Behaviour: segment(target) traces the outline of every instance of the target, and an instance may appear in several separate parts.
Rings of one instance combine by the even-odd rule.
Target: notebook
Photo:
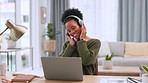
[[[83,79],[83,73],[82,66],[82,62],[81,58],[75,57],[41,57],[42,65],[45,79],[50,80],[69,80],[78,81],[82,81]]]
[[[17,75],[16,77],[12,79],[12,82],[25,82],[26,83],[31,81],[36,77],[33,75]]]

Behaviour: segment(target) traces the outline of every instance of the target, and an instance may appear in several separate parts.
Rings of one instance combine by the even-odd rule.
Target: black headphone
[[[82,20],[78,17],[74,15],[70,15],[68,16],[64,19],[64,24],[65,24],[67,19],[70,18],[74,18],[78,20],[78,23],[81,27],[83,23],[83,20]]]

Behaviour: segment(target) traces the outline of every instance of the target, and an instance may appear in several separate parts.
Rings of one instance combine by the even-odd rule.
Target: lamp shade
[[[26,32],[27,28],[27,27],[20,25],[15,25],[11,20],[7,20],[6,22],[6,26],[10,29],[10,36],[13,41],[17,41],[21,36],[22,38],[22,35]]]

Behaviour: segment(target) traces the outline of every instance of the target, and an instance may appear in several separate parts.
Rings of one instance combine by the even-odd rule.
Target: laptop
[[[82,66],[82,62],[81,58],[77,57],[41,57],[42,65],[45,79],[50,80],[67,80],[78,81],[82,81],[83,79],[83,73]]]

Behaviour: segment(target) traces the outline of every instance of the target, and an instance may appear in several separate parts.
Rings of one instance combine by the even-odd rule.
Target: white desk
[[[71,81],[57,80],[47,80],[43,77],[39,78],[39,77],[34,78],[30,83],[100,83],[100,81],[102,78],[105,79],[127,79],[125,78],[129,77],[129,76],[107,76],[93,75],[84,75],[84,80],[82,81]],[[29,70],[27,71],[27,70],[23,72],[27,72],[25,74],[29,74],[29,71],[31,76],[31,74],[43,76],[43,74],[42,70],[43,72],[42,68],[38,68],[40,69]],[[14,78],[15,77],[11,75],[15,72],[8,72],[7,71],[6,76],[0,76],[0,83],[1,83],[1,79],[4,78],[8,80],[10,80]],[[130,77],[134,78],[139,79],[140,79],[140,76],[131,76]]]
[[[95,76],[91,75],[84,75],[84,80],[82,81],[71,81],[57,80],[47,80],[44,78],[35,78],[29,83],[102,83],[100,82],[101,80],[102,79],[125,79],[128,77],[122,76],[101,76],[93,75]],[[11,76],[9,78],[0,76],[0,80],[1,82],[1,78],[7,78],[5,79],[10,80],[14,77],[10,78]],[[140,79],[140,77],[131,77],[133,78]]]
[[[6,53],[7,55],[7,63],[8,69],[10,72],[9,65],[11,68],[11,72],[12,70],[12,53],[15,52],[15,65],[16,63],[16,52],[29,49],[31,50],[31,56],[32,62],[31,60],[32,70],[33,68],[33,47],[24,47],[22,48],[14,48],[4,49],[0,49],[0,53]],[[15,72],[16,70],[16,64],[15,66]],[[10,60],[9,61],[9,59],[10,59]]]
[[[30,83],[102,83],[102,82],[100,82],[101,81],[101,79],[126,79],[127,77],[124,76],[97,76],[97,75],[84,75],[84,80],[83,81],[63,81],[63,80],[46,80],[45,78],[36,78],[32,80]],[[140,77],[132,77],[132,78],[140,79]],[[104,83],[104,82],[103,83]]]

